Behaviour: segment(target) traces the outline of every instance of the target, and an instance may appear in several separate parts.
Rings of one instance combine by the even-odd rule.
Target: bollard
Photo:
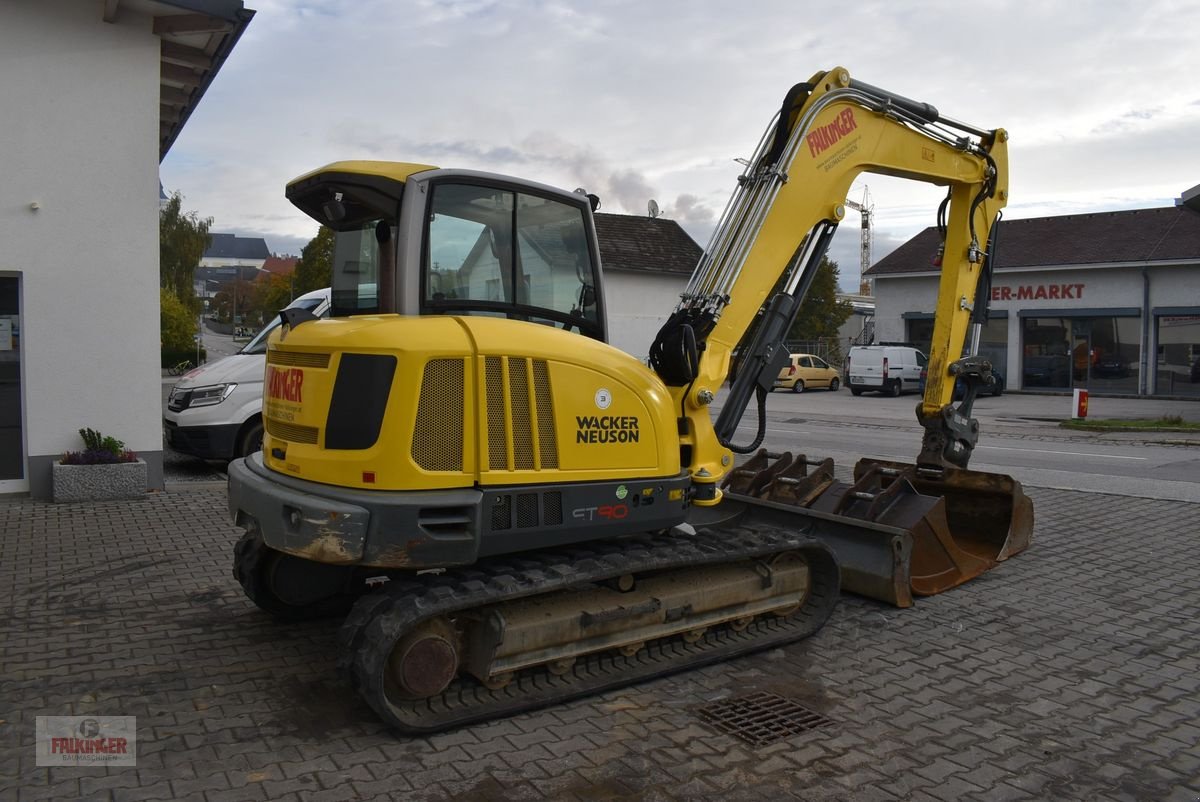
[[[1082,419],[1087,417],[1088,407],[1088,389],[1073,389],[1072,408],[1071,419]]]

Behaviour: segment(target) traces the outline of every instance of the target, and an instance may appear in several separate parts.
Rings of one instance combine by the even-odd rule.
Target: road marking
[[[1144,461],[1149,458],[1118,455],[1099,454],[1090,452],[1075,452],[1021,448],[999,447],[995,446],[979,445],[976,449],[984,449],[1010,451],[1018,451],[1028,453],[1037,453],[1059,455],[1086,456],[1098,458],[1119,459],[1139,461]]]
[[[808,435],[812,432],[789,429],[785,430],[768,428],[766,430],[767,433],[772,433],[792,435]],[[741,424],[738,428],[739,432],[741,430],[757,432],[757,427],[753,425]]]

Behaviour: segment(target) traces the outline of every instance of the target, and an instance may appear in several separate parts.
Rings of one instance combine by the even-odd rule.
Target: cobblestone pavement
[[[1195,505],[1033,488],[1038,517],[1036,540],[1030,551],[968,585],[903,611],[847,595],[824,630],[806,642],[549,709],[429,738],[395,737],[333,673],[336,622],[278,625],[249,605],[230,576],[230,552],[238,533],[227,521],[223,489],[196,486],[120,503],[54,505],[24,500],[1,502],[0,581],[6,590],[0,627],[0,799],[227,800],[522,799],[1181,800],[1200,799],[1200,532]],[[34,716],[84,714],[137,716],[137,766],[86,769],[35,767]],[[832,719],[833,724],[760,749],[709,728],[695,712],[709,701],[760,690],[778,693]]]

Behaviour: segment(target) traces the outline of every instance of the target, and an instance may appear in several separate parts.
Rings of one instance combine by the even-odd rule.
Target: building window
[[[1008,322],[1007,317],[991,317],[981,330],[978,354],[990,362],[994,370],[1002,375],[1006,387],[1010,382],[1007,367]],[[930,353],[933,336],[934,319],[930,318],[911,318],[907,320],[907,328],[908,341],[925,354]],[[969,339],[965,346],[969,346]]]
[[[932,341],[934,321],[932,317],[927,318],[914,318],[907,320],[907,341],[923,353],[929,353]]]
[[[1137,394],[1139,370],[1139,317],[1068,317],[1024,318],[1022,322],[1023,359],[1022,370],[1022,388],[1064,389],[1079,388],[1121,394]]]
[[[1200,316],[1159,316],[1155,317],[1157,350],[1157,362],[1155,395],[1200,396]]]

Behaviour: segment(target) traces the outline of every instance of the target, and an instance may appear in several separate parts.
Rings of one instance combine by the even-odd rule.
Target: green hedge
[[[178,364],[186,360],[195,364],[196,360],[197,352],[195,348],[184,351],[165,351],[161,352],[161,367],[165,369]],[[199,350],[201,365],[207,360],[206,349],[202,347]]]

